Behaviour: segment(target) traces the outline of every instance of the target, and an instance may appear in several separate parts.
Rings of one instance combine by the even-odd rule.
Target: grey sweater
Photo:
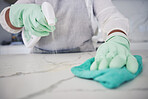
[[[88,11],[85,1],[89,1],[89,0],[19,0],[15,3],[19,4],[28,3],[42,4],[45,1],[51,3],[54,9],[57,20],[56,26],[56,30],[48,36],[44,37],[42,37],[38,43],[34,46],[33,52],[39,52],[39,53],[51,51],[56,50],[69,52],[67,51],[93,51],[94,49],[91,38],[92,38],[93,34],[92,23],[91,25],[92,18],[93,16],[97,17],[101,32],[103,33],[105,38],[106,38],[106,36],[110,31],[115,29],[119,29],[125,32],[126,33],[128,33],[128,21],[116,8],[112,3],[111,0],[90,0],[90,4],[92,4],[89,6],[91,11]],[[54,40],[52,37],[53,33],[55,38]],[[3,27],[7,27],[5,26],[3,25]]]

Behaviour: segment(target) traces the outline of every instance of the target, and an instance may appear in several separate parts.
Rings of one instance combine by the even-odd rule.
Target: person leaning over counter
[[[91,19],[89,16],[85,0],[46,0],[48,2],[53,6],[57,20],[55,27],[54,34],[55,39],[53,41],[50,31],[50,27],[47,22],[45,18],[41,9],[41,5],[45,0],[18,0],[16,3],[10,6],[3,9],[0,15],[0,21],[3,28],[7,31],[11,33],[17,33],[23,30],[23,26],[27,31],[24,33],[30,32],[34,35],[39,35],[43,37],[36,43],[33,49],[33,53],[51,53],[55,50],[54,47],[56,43],[56,49],[58,53],[69,52],[80,52],[95,51],[91,39],[93,35],[91,24]],[[91,0],[92,4],[93,15],[97,18],[101,31],[105,36],[105,42],[98,49],[96,53],[95,60],[90,69],[91,70],[98,70],[109,68],[121,68],[124,64],[126,67],[130,72],[135,73],[138,68],[138,64],[136,60],[130,52],[130,44],[127,35],[129,31],[129,26],[128,19],[123,16],[112,3],[112,0]]]

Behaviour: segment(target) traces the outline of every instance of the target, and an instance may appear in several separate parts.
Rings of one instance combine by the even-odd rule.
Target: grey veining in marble
[[[140,55],[143,57],[143,72],[135,79],[130,82],[126,83],[118,88],[116,89],[107,89],[97,82],[91,80],[81,79],[74,76],[70,71],[71,67],[80,65],[81,64],[89,58],[93,57],[95,56],[95,52],[78,53],[64,54],[44,54],[12,55],[1,55],[0,58],[0,99],[60,99],[99,99],[97,98],[106,99],[111,98],[130,99],[148,99],[148,51],[146,50],[144,51],[132,51],[133,54]]]

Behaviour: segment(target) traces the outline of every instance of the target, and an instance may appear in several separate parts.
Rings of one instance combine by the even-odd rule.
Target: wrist
[[[127,37],[127,36],[122,33],[118,32],[117,32],[115,33],[114,33],[108,36],[108,37],[105,42],[112,42],[117,43],[124,46],[128,49],[130,49],[130,43]]]
[[[115,32],[107,36],[106,41],[105,39],[106,42],[110,39],[115,36],[120,36],[125,38],[125,40],[126,38],[129,43],[128,37],[124,34],[120,32]]]
[[[125,32],[119,29],[114,29],[116,30],[111,30],[113,31],[109,32],[105,41],[107,42],[108,40],[114,36],[119,35],[117,36],[121,36],[127,39],[128,43],[129,41],[127,35]]]
[[[9,16],[10,8],[6,11],[5,15],[5,19],[7,24],[10,28],[17,30],[19,30],[23,27],[19,28],[21,27],[16,27],[11,24]]]
[[[108,35],[108,36],[114,33],[118,32],[122,33],[127,36],[127,35],[124,31],[116,29],[117,30],[112,30]]]

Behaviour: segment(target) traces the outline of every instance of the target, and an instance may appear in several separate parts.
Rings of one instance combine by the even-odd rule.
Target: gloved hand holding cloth
[[[119,35],[117,35],[122,33],[116,33],[114,34],[118,34],[113,36],[112,36],[106,40],[106,42],[99,47],[96,54],[95,59],[95,60],[92,65],[91,64],[90,70],[100,70],[110,68],[123,68],[121,67],[126,66],[127,70],[131,72],[132,73],[136,73],[138,69],[138,64],[136,59],[130,52],[130,45],[129,41],[126,36]]]
[[[80,66],[76,66],[71,69],[72,73],[78,77],[92,80],[96,81],[102,84],[104,87],[109,88],[116,88],[120,86],[122,84],[126,82],[130,81],[136,77],[141,73],[143,67],[142,64],[142,57],[138,55],[134,55],[134,57],[130,52],[130,45],[128,40],[126,36],[122,33],[116,33],[109,36],[108,37],[105,43],[101,45],[98,49],[96,53],[96,56],[92,58],[87,60],[82,64]]]

